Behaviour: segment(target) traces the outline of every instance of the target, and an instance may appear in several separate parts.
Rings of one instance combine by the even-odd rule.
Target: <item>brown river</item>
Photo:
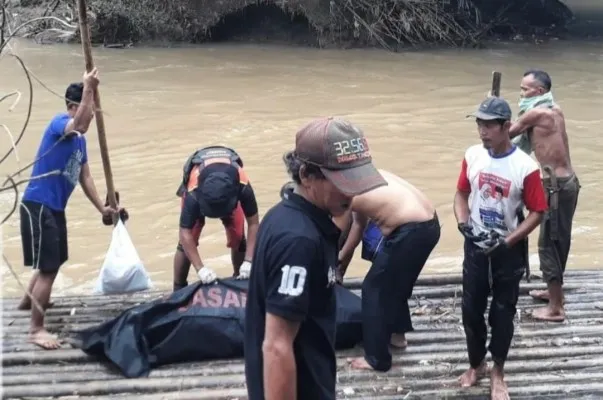
[[[100,89],[115,184],[131,217],[126,227],[157,289],[171,288],[173,256],[178,236],[179,199],[175,195],[185,159],[197,148],[217,143],[234,147],[242,156],[258,197],[261,215],[278,200],[279,189],[287,179],[280,157],[293,146],[295,130],[310,119],[327,114],[345,116],[365,129],[376,165],[404,177],[424,191],[435,202],[444,229],[440,240],[423,273],[458,272],[462,258],[461,238],[456,229],[451,203],[464,149],[478,140],[474,121],[464,118],[487,94],[493,69],[503,72],[502,94],[516,110],[521,72],[530,67],[544,68],[552,74],[554,97],[565,110],[574,166],[583,186],[574,225],[574,240],[568,268],[599,268],[603,260],[603,217],[597,204],[603,196],[601,180],[603,141],[600,136],[603,122],[603,47],[600,42],[553,41],[543,44],[502,43],[485,50],[428,50],[395,54],[377,50],[349,50],[345,51],[235,44],[179,48],[94,49],[94,56],[101,75]],[[55,294],[75,294],[91,292],[110,241],[112,228],[102,226],[100,217],[78,187],[68,205],[69,261],[62,268],[55,285]],[[47,87],[61,94],[69,82],[81,79],[84,64],[79,45],[41,46],[21,40],[13,42],[14,50]],[[2,176],[33,160],[44,128],[54,113],[65,110],[63,101],[35,81],[32,118],[18,151],[19,161],[13,156],[0,167]],[[4,93],[18,88],[25,95],[11,113],[5,101],[0,108],[0,120],[17,136],[27,111],[27,82],[15,59],[1,58],[0,88]],[[232,274],[222,226],[218,220],[209,220],[200,243],[201,257],[223,277]],[[23,268],[17,212],[2,228],[3,250],[22,282],[26,283],[31,270]],[[90,166],[102,197],[106,192],[95,124],[88,135]],[[16,296],[23,292],[7,267],[2,265],[2,296]],[[348,275],[361,277],[370,265],[360,259],[358,250]],[[532,270],[538,270],[536,232],[531,239]],[[10,208],[12,195],[1,193],[2,214]],[[3,132],[1,151],[3,155],[11,140]],[[30,169],[22,177],[29,178]]]

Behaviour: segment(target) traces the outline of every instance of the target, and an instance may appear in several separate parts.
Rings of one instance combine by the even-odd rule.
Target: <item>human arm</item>
[[[184,200],[180,216],[179,229],[179,239],[185,254],[197,272],[198,273],[204,266],[199,253],[197,246],[196,238],[194,238],[192,229],[193,229],[198,221],[204,218],[201,214],[199,206],[193,196],[189,194],[186,194]]]
[[[257,202],[253,189],[250,183],[247,183],[243,188],[241,192],[240,201],[247,224],[247,246],[244,260],[251,262],[253,258],[253,254],[255,246],[258,228],[259,228],[259,214]]]
[[[103,214],[107,212],[104,204],[98,194],[94,181],[93,177],[92,177],[87,159],[83,159],[83,163],[80,170],[79,181],[83,191],[86,196],[93,205],[99,212]]]
[[[342,276],[344,275],[352,259],[355,250],[362,240],[363,233],[368,223],[368,218],[365,216],[357,212],[352,212],[353,221],[346,241],[343,245],[339,253],[339,261],[340,265],[339,268]]]
[[[467,162],[464,158],[461,165],[461,170],[457,182],[457,189],[455,194],[453,206],[454,214],[459,225],[469,223],[470,212],[468,200],[471,191],[471,187],[467,172]]]
[[[94,115],[94,92],[99,84],[98,75],[98,71],[95,67],[92,71],[84,73],[82,98],[74,117],[68,121],[63,130],[60,131],[60,134],[69,135],[86,134]]]
[[[275,258],[267,270],[266,316],[265,336],[262,348],[263,356],[263,376],[266,400],[283,400],[296,399],[297,388],[295,355],[293,345],[301,323],[306,317],[310,304],[312,271],[319,257],[319,248],[315,242],[307,238],[286,235],[279,240],[278,248],[283,250],[276,250]]]
[[[541,182],[539,170],[536,169],[524,178],[522,195],[524,203],[529,212],[524,221],[511,233],[507,236],[505,240],[508,246],[511,247],[525,238],[542,222],[544,214],[548,207],[542,182]]]
[[[541,117],[543,112],[543,108],[535,108],[528,111],[513,122],[509,130],[509,135],[511,139],[525,132],[529,129],[537,125]]]

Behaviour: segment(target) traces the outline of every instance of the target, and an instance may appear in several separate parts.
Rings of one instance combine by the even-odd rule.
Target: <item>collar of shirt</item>
[[[300,210],[309,216],[316,224],[323,233],[334,240],[337,241],[341,232],[337,226],[334,223],[328,212],[318,207],[301,196],[292,192],[290,192],[284,200],[285,206]]]

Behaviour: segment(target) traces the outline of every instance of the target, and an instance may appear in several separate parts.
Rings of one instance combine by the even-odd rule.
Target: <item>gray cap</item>
[[[485,120],[494,120],[498,119],[507,120],[511,120],[512,116],[512,112],[510,107],[508,103],[504,99],[497,97],[489,97],[480,104],[478,110],[471,114],[467,115],[467,117],[474,117],[478,119]]]

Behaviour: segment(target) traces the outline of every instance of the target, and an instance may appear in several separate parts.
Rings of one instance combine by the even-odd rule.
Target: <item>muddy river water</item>
[[[346,116],[365,130],[377,166],[399,174],[426,192],[436,205],[443,227],[442,237],[423,272],[459,272],[462,252],[451,205],[464,148],[478,141],[474,121],[463,118],[485,97],[493,69],[503,72],[502,94],[517,111],[518,87],[522,72],[531,66],[546,69],[552,76],[554,97],[565,110],[573,163],[583,186],[574,225],[574,238],[568,268],[599,268],[603,260],[603,218],[599,202],[602,197],[603,141],[600,136],[603,119],[603,48],[602,43],[555,41],[543,44],[501,44],[485,50],[438,50],[393,54],[377,50],[324,50],[235,44],[180,48],[94,49],[95,61],[101,72],[101,94],[115,183],[131,216],[127,226],[138,251],[158,288],[171,288],[172,260],[178,236],[179,199],[175,195],[185,159],[197,148],[215,143],[233,146],[242,156],[258,197],[261,215],[277,201],[279,189],[287,179],[280,156],[293,147],[295,131],[309,119],[326,114]],[[100,217],[78,187],[67,208],[70,258],[57,279],[55,293],[86,293],[92,288],[111,238],[111,229],[102,225]],[[78,45],[39,46],[25,41],[16,41],[13,48],[47,87],[62,94],[67,84],[81,78],[84,63]],[[64,110],[63,101],[36,82],[31,122],[18,151],[19,163],[13,156],[0,167],[3,176],[34,158],[43,130],[54,113]],[[13,58],[1,58],[0,90],[21,90],[25,96],[11,113],[6,102],[0,109],[1,122],[17,135],[27,110],[27,81]],[[210,219],[200,244],[201,256],[223,276],[232,273],[221,222]],[[3,227],[3,250],[24,283],[31,272],[23,268],[17,213]],[[94,122],[88,136],[90,166],[100,192],[105,195],[105,184]],[[22,291],[4,264],[2,268],[2,296],[16,296]],[[363,276],[368,266],[357,254],[348,275]],[[536,232],[531,239],[532,267],[537,270]],[[11,197],[5,193],[1,201],[3,213],[10,208]],[[1,152],[9,146],[9,138],[3,134]]]

